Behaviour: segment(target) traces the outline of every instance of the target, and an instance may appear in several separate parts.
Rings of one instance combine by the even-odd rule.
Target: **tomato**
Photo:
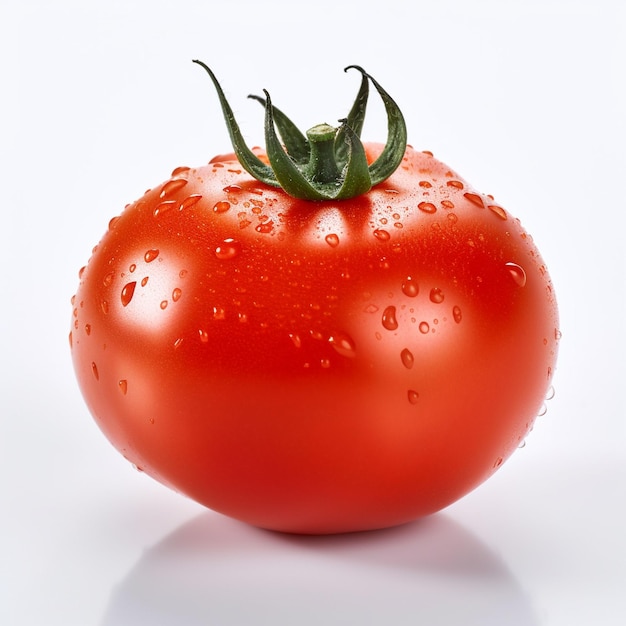
[[[519,220],[432,155],[403,144],[396,170],[364,193],[345,199],[302,199],[250,176],[234,153],[221,156],[198,168],[178,167],[172,175],[114,217],[81,275],[74,304],[70,343],[76,375],[88,408],[108,440],[135,466],[162,483],[219,512],[261,527],[297,533],[327,533],[372,529],[400,524],[442,509],[475,488],[497,470],[526,437],[543,402],[554,372],[559,335],[555,294],[543,260]],[[362,150],[370,167],[386,149],[382,144],[365,143]],[[270,159],[264,150],[249,150],[264,165]],[[268,96],[265,114],[274,112]]]

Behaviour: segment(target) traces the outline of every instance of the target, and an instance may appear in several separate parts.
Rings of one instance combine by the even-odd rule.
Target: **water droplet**
[[[123,306],[125,307],[129,304],[133,297],[136,285],[136,281],[132,281],[134,282],[127,283],[123,288],[121,292],[121,301]]]
[[[270,219],[270,221],[259,223],[255,228],[256,231],[262,234],[267,234],[271,233],[274,227],[274,223]]]
[[[423,180],[418,183],[420,187],[425,188],[431,188],[432,186],[432,184],[428,181]]]
[[[182,294],[182,290],[179,288],[174,288],[172,292],[172,300],[175,302],[177,302],[180,298]]]
[[[456,224],[458,221],[458,216],[454,213],[449,213],[447,216],[448,221],[453,224]]]
[[[238,185],[234,184],[224,187],[223,191],[227,193],[234,193],[242,191],[242,187]]]
[[[562,333],[559,328],[555,328],[554,337],[555,335],[555,340],[559,342],[562,337]]]
[[[203,329],[199,329],[198,332],[201,343],[208,343],[209,337],[207,331]]]
[[[484,203],[480,195],[474,193],[470,193],[468,192],[464,194],[464,196],[467,200],[476,206],[480,208],[484,208]]]
[[[439,304],[443,302],[445,297],[441,289],[439,288],[432,288],[429,295],[430,300],[434,303]]]
[[[418,205],[418,209],[419,209],[424,212],[427,213],[431,214],[436,212],[436,207],[433,203],[425,202],[420,202]]]
[[[171,200],[167,200],[160,203],[154,208],[153,213],[154,217],[157,217],[162,214],[166,212],[176,206],[176,201]]]
[[[401,353],[401,359],[402,363],[407,369],[411,369],[414,364],[414,355],[410,350],[405,348]]]
[[[229,202],[225,201],[221,200],[223,201],[219,201],[213,206],[213,211],[217,213],[223,213],[227,211],[231,208],[231,204]]]
[[[537,417],[542,417],[546,415],[547,411],[547,407],[545,403],[543,403],[537,415],[539,416]]]
[[[456,323],[460,323],[462,319],[462,314],[461,310],[459,306],[454,306],[453,309],[452,314],[453,312],[453,318]]]
[[[419,292],[419,288],[417,282],[409,275],[402,284],[401,290],[406,296],[411,297],[416,297]]]
[[[162,187],[159,196],[161,198],[163,198],[170,194],[174,193],[186,185],[188,181],[183,178],[168,180]]]
[[[493,465],[493,468],[497,468],[501,466],[503,462],[503,458],[502,457],[498,457],[495,461]]]
[[[213,318],[216,320],[224,320],[226,316],[226,312],[224,308],[222,307],[215,306],[214,308],[213,306]]]
[[[507,220],[507,215],[505,209],[499,206],[495,205],[488,205],[488,209],[489,209],[501,219],[503,220]]]
[[[109,306],[108,301],[104,300],[102,300],[100,304],[101,306],[102,313],[105,315],[107,315],[109,310]]]
[[[372,314],[377,312],[379,309],[377,306],[372,303],[370,304],[369,304],[364,308],[364,312]]]
[[[97,366],[95,362],[91,362],[91,367],[93,375],[98,382],[99,380],[99,374]]]
[[[300,348],[302,344],[301,339],[301,338],[298,334],[294,333],[289,333],[289,336],[293,344],[296,348]]]
[[[391,305],[386,307],[382,315],[382,324],[385,329],[392,331],[398,329],[398,324],[396,316],[396,306]]]
[[[419,397],[419,393],[413,390],[408,390],[407,395],[409,403],[414,405],[418,403]]]
[[[335,233],[326,235],[325,240],[328,245],[334,248],[338,246],[339,242],[339,238]]]
[[[85,271],[86,271],[86,266],[83,266],[79,269],[78,274],[78,278],[81,279],[82,279],[83,276]]]
[[[321,359],[320,362],[321,367],[325,369],[327,369],[329,368],[331,364],[329,359]]]
[[[144,257],[145,263],[149,263],[155,260],[159,255],[159,250],[157,249],[150,249],[145,252]]]
[[[450,201],[446,200],[443,200],[441,203],[442,207],[443,207],[446,209],[450,209],[454,208],[454,203]]]
[[[179,348],[182,344],[183,342],[183,338],[178,338],[174,341],[174,345],[173,343],[175,349]]]
[[[192,207],[196,204],[202,199],[202,195],[198,194],[192,194],[184,200],[179,206],[179,210],[186,210]]]
[[[425,321],[421,321],[419,325],[419,330],[422,334],[426,334],[429,332],[430,328],[429,324]]]
[[[122,379],[118,381],[118,387],[120,391],[123,395],[127,395],[128,385],[127,380],[123,379]]]
[[[186,174],[189,172],[190,168],[187,166],[179,166],[172,171],[171,176],[173,178],[181,175],[182,174]]]
[[[522,449],[526,447],[526,440],[523,440],[519,443],[518,448],[518,449]]]
[[[85,324],[85,333],[89,336],[91,333],[91,325],[89,324]]]
[[[112,283],[115,275],[114,272],[110,272],[104,276],[103,280],[103,284],[105,287],[109,287]]]
[[[223,243],[215,249],[215,254],[218,259],[223,260],[227,260],[231,259],[235,257],[240,253],[241,249],[241,244],[232,238],[228,238],[223,241]]]
[[[513,263],[506,263],[505,265],[510,275],[518,286],[523,287],[525,286],[527,278],[524,269],[520,265]]]
[[[447,186],[452,187],[458,189],[463,189],[464,187],[463,183],[461,181],[455,180],[448,180],[446,184]]]
[[[388,241],[390,239],[390,235],[389,232],[383,229],[377,229],[373,231],[373,234],[375,238],[382,242]]]
[[[341,355],[350,358],[354,358],[356,355],[355,349],[356,349],[355,343],[351,337],[345,333],[337,332],[330,335],[329,342],[336,352]]]
[[[132,273],[136,270],[136,263],[135,265],[134,263],[129,266],[129,272]]]
[[[164,310],[166,309],[168,305],[168,301],[166,300],[164,300],[160,302],[160,307],[163,311]]]
[[[546,398],[545,396],[546,401],[549,401],[553,399],[555,395],[555,390],[553,386],[551,385],[548,389],[546,393]]]
[[[147,276],[142,279],[140,284],[141,284],[142,287],[146,287],[144,286],[148,283],[149,277],[148,278]]]

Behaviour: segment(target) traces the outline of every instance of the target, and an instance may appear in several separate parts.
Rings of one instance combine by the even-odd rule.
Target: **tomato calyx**
[[[361,73],[362,79],[355,101],[347,117],[339,120],[339,127],[323,124],[316,125],[303,134],[285,114],[273,105],[269,93],[264,89],[265,98],[254,95],[248,96],[264,106],[266,151],[269,165],[259,159],[246,144],[231,108],[217,79],[211,69],[201,61],[193,60],[208,73],[216,90],[235,153],[242,167],[256,179],[268,185],[280,188],[295,198],[312,201],[343,200],[365,194],[374,186],[384,181],[398,168],[404,156],[407,144],[407,132],[404,118],[397,104],[374,78],[358,65],[350,65],[343,70],[356,69]],[[373,163],[368,164],[364,147],[360,139],[371,81],[384,103],[388,121],[388,137],[383,151]]]

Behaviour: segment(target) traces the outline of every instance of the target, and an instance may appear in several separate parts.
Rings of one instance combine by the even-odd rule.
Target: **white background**
[[[0,621],[3,625],[72,626],[143,624],[429,624],[534,626],[619,625],[626,623],[626,485],[624,379],[626,265],[624,227],[626,173],[624,13],[619,0],[446,1],[396,0],[300,3],[293,1],[69,1],[4,0],[0,9],[1,115],[0,236],[2,364],[0,407]],[[549,267],[559,298],[563,336],[553,399],[528,440],[491,480],[440,514],[395,530],[342,537],[294,538],[258,531],[206,510],[134,471],[102,436],[88,414],[74,380],[67,339],[77,274],[112,216],[179,165],[198,165],[230,148],[213,90],[193,58],[205,60],[217,72],[251,143],[262,143],[260,108],[244,96],[268,87],[275,102],[304,128],[346,115],[359,79],[341,68],[356,62],[373,74],[404,108],[412,145],[432,151],[485,193],[491,193],[531,231]],[[384,138],[385,120],[373,104],[364,139]]]

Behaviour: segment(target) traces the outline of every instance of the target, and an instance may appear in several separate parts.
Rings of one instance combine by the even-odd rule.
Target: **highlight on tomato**
[[[216,89],[234,150],[198,167],[180,167],[113,218],[79,277],[69,342],[78,383],[94,420],[113,446],[141,471],[211,509],[269,530],[317,534],[377,529],[404,523],[447,507],[489,478],[524,441],[551,387],[560,336],[555,292],[541,255],[517,218],[430,153],[408,146],[405,120],[397,105],[380,84],[358,65],[345,68],[361,76],[355,103],[338,125],[319,124],[302,134],[268,95],[251,97],[264,107],[266,149],[248,147],[214,73],[198,60]],[[363,143],[360,137],[371,86],[383,101],[389,125],[385,143]]]

